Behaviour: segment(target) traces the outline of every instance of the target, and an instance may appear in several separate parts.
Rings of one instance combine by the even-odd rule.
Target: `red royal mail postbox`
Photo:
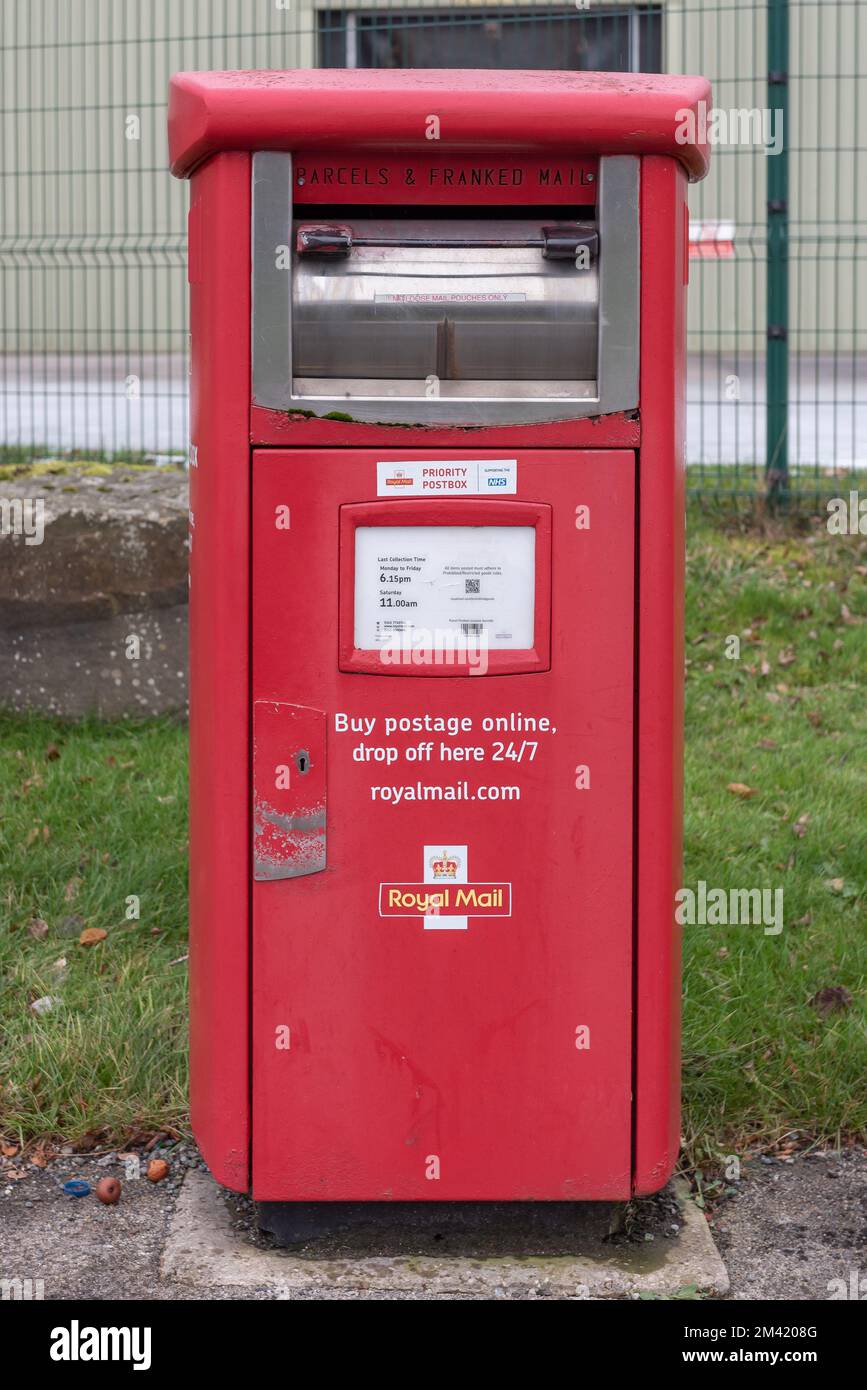
[[[264,1202],[623,1199],[660,1188],[678,1151],[679,949],[674,917],[681,823],[684,341],[688,246],[687,183],[705,174],[708,150],[690,136],[690,116],[710,95],[703,78],[539,72],[300,71],[181,74],[172,81],[169,119],[172,172],[191,179],[189,234],[192,362],[191,497],[191,1084],[194,1133],[217,1180]]]

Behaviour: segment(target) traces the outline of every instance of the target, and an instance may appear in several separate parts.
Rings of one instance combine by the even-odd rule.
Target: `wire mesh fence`
[[[171,72],[194,68],[377,67],[561,68],[705,73],[714,83],[714,107],[705,114],[714,153],[710,178],[692,190],[687,427],[687,455],[693,492],[730,497],[753,491],[825,491],[836,474],[867,465],[867,379],[863,95],[867,71],[867,13],[859,0],[666,0],[662,3],[435,0],[315,4],[313,0],[6,0],[2,8],[2,226],[0,230],[0,440],[7,463],[65,453],[183,458],[187,439],[185,188],[167,175],[164,101]]]

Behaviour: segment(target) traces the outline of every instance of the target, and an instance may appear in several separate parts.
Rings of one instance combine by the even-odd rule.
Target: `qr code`
[[[480,580],[477,578],[465,578],[465,592],[468,594],[480,594]]]

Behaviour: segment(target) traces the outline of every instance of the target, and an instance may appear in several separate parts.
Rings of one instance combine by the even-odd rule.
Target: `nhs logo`
[[[493,460],[479,462],[479,493],[515,494],[517,490],[517,460]]]

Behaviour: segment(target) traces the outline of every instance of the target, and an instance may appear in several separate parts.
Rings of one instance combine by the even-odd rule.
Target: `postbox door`
[[[629,1195],[632,1103],[634,454],[623,451],[518,450],[508,459],[486,451],[272,450],[254,452],[252,625],[253,769],[253,1191],[258,1200],[520,1199],[625,1198]],[[437,671],[413,663],[411,639],[383,659],[384,620],[392,637],[433,621],[487,632],[490,660],[470,661],[465,652]],[[469,488],[426,491],[424,468],[434,464],[470,479]],[[401,477],[398,501],[386,487]]]

